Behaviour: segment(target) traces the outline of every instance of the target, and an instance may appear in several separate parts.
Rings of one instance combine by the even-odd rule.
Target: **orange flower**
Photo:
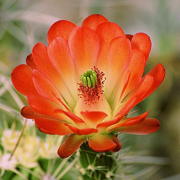
[[[65,20],[61,20],[53,24],[49,29],[47,38],[49,42],[47,46],[41,43],[37,43],[33,48],[32,53],[26,58],[26,64],[22,64],[16,67],[12,73],[12,81],[15,87],[18,91],[26,96],[29,105],[24,107],[21,112],[24,117],[33,119],[40,131],[49,134],[68,135],[59,148],[58,153],[60,157],[68,157],[78,149],[82,143],[88,141],[89,147],[98,152],[109,151],[117,151],[122,147],[114,133],[115,132],[144,135],[154,132],[159,129],[159,120],[152,118],[148,118],[147,112],[135,117],[127,117],[129,111],[151,94],[163,81],[165,74],[165,70],[161,64],[156,65],[149,73],[143,75],[146,62],[148,58],[151,47],[151,41],[148,35],[144,33],[138,33],[134,35],[126,35],[119,25],[109,21],[104,17],[100,15],[91,15],[84,20],[79,27],[71,22]]]

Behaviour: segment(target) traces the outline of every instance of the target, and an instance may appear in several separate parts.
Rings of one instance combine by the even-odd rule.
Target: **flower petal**
[[[116,118],[112,120],[103,122],[97,125],[99,126],[96,127],[102,128],[107,127],[114,124],[119,122],[125,115],[127,115],[130,110],[136,105],[143,100],[151,88],[153,84],[154,80],[154,78],[152,76],[148,75],[146,75],[143,80],[139,87],[136,90],[131,97],[127,99],[124,103],[120,103],[120,107],[118,107],[119,111],[116,115],[117,118]]]
[[[33,69],[37,68],[36,67],[36,66],[33,60],[32,54],[29,54],[26,59],[26,64],[29,66]]]
[[[82,26],[84,26],[90,28],[94,30],[96,30],[97,26],[100,24],[108,21],[105,17],[99,14],[94,14],[89,16],[85,19],[84,20],[82,24]]]
[[[26,118],[31,119],[36,119],[41,118],[49,120],[56,121],[64,123],[68,123],[72,124],[72,121],[68,119],[67,118],[62,112],[62,114],[58,114],[58,116],[54,111],[56,110],[52,109],[54,110],[49,111],[45,111],[42,107],[42,109],[37,107],[35,108],[30,107],[32,106],[26,106],[21,109],[21,115]],[[51,106],[50,108],[52,108]],[[52,111],[52,113],[50,112]]]
[[[113,96],[114,100],[114,107],[118,107],[118,104],[122,104],[125,99],[127,99],[129,94],[139,86],[142,81],[142,76],[144,72],[145,62],[145,58],[143,54],[140,50],[134,49],[133,49],[131,54],[132,54],[128,65],[124,70],[122,73],[121,77],[117,86],[113,93],[112,92],[111,99]]]
[[[122,119],[124,115],[126,115],[128,111],[129,111],[136,101],[136,97],[132,98],[134,99],[130,99],[132,100],[124,106],[121,110],[121,112],[120,112],[118,117],[112,120],[105,121],[101,123],[100,122],[97,126],[97,128],[105,128],[112,125],[117,123]]]
[[[116,142],[116,147],[111,150],[112,152],[116,152],[120,150],[122,146],[117,137],[116,136],[112,136],[114,137],[112,138],[114,142],[115,144]]]
[[[156,131],[160,128],[160,124],[158,120],[156,119],[150,118],[148,118],[134,125],[130,125],[119,128],[119,131],[123,133],[133,134],[140,135],[144,135],[152,133]]]
[[[28,65],[22,64],[18,66],[13,70],[13,72],[11,74],[11,79],[14,86],[19,92],[25,95],[37,94],[37,93],[34,87],[32,80],[32,70]]]
[[[31,107],[37,112],[41,114],[47,115],[56,119],[64,121],[71,124],[76,125],[76,122],[79,125],[84,123],[84,121],[74,114],[69,111],[70,112],[67,112],[61,109],[61,106],[58,104],[40,96],[31,96],[29,97],[28,98],[28,102]]]
[[[117,114],[117,118],[114,120],[110,121],[111,123],[110,125],[114,124],[118,122],[118,120],[120,121],[123,117],[124,116],[135,106],[142,101],[148,96],[159,86],[163,79],[161,74],[158,80],[161,80],[156,83],[155,82],[155,77],[152,77],[149,72],[144,78],[142,82],[136,90],[134,91],[126,102],[122,104],[120,110]],[[97,126],[106,126],[110,124],[107,122],[105,122],[105,125],[103,124],[101,124]],[[152,70],[151,72],[153,72]],[[162,72],[161,70],[160,72]]]
[[[58,83],[58,82],[62,82],[59,77],[59,74],[53,66],[50,60],[48,55],[47,48],[43,43],[38,43],[33,47],[32,54],[33,60],[35,64],[38,71],[42,73],[45,77],[49,78],[57,87]]]
[[[28,98],[28,102],[31,107],[38,113],[50,116],[56,118],[60,119],[61,120],[65,120],[65,118],[66,117],[62,116],[62,114],[63,113],[59,114],[55,112],[59,109],[61,109],[61,106],[60,105],[55,103],[51,101],[46,98],[44,98],[40,96],[29,96]]]
[[[50,79],[48,79],[44,76],[43,75],[43,74],[36,70],[33,70],[33,82],[36,89],[40,95],[51,100],[56,102],[57,100],[57,98],[59,94],[57,90],[49,80]]]
[[[149,75],[153,77],[154,78],[154,82],[152,87],[148,93],[147,93],[146,97],[150,95],[150,94],[156,90],[163,81],[165,77],[165,69],[162,64],[159,64],[155,66],[147,75]]]
[[[69,111],[65,111],[58,109],[57,108],[56,113],[63,113],[64,114],[72,120],[79,125],[85,124],[84,123],[84,122],[81,118],[77,116],[73,113]]]
[[[60,94],[50,81],[45,77],[44,77],[42,73],[38,72],[37,70],[33,70],[33,82],[36,89],[39,94],[44,97],[49,99],[50,100],[62,105],[65,109],[69,110],[66,104],[60,99],[61,95]]]
[[[121,104],[120,110],[117,115],[118,118],[116,119],[120,119],[121,118],[129,112],[130,110],[144,99],[151,88],[154,82],[154,78],[152,76],[148,75],[146,75],[139,86],[122,105]]]
[[[107,64],[108,68],[108,72],[105,84],[106,86],[105,93],[111,95],[111,92],[115,86],[122,77],[122,73],[125,67],[129,64],[131,55],[131,46],[130,41],[126,38],[122,37],[118,37],[118,38],[113,39],[110,44],[110,46],[108,52],[108,60]],[[111,86],[108,85],[111,84]],[[106,63],[105,61],[104,63]]]
[[[142,121],[148,116],[148,112],[146,112],[142,114],[135,117],[127,118],[126,121],[121,125],[124,126],[134,125]]]
[[[142,76],[144,72],[145,62],[145,58],[143,54],[142,55],[141,51],[134,49],[132,52],[132,54],[131,61],[130,61],[128,69],[130,73],[128,81],[126,85],[122,91],[121,96],[121,98],[125,97],[128,93],[138,86],[142,80]]]
[[[123,114],[127,113],[135,106],[142,101],[152,93],[156,89],[157,89],[164,79],[165,75],[165,71],[164,67],[160,64],[159,64],[153,68],[147,75],[145,75],[142,81],[136,89],[126,98],[127,100],[123,104],[121,109],[119,113],[117,114],[120,115],[122,117]],[[133,99],[136,99],[133,104],[130,105],[132,106],[129,106],[130,102],[132,102]],[[126,108],[124,107],[127,106],[130,108]],[[124,112],[124,108],[127,110],[125,111]]]
[[[117,123],[107,128],[108,132],[109,131],[115,130],[124,126],[127,126],[134,125],[144,120],[148,115],[148,113],[146,112],[142,114],[135,117],[122,119],[119,123]]]
[[[61,77],[70,91],[73,96],[76,97],[77,95],[77,88],[76,75],[74,65],[72,60],[67,42],[64,39],[60,38],[56,38],[55,40],[51,42],[51,43],[48,47],[48,54],[50,58],[50,60],[55,69],[58,71]]]
[[[58,150],[58,154],[61,158],[65,158],[71,155],[75,152],[76,152],[84,141],[84,137],[82,136],[71,134],[73,135],[68,136],[63,142],[59,148]]]
[[[132,100],[131,99],[131,98],[136,97],[136,101],[133,106],[133,107],[142,101],[152,93],[156,89],[157,89],[164,79],[165,75],[165,71],[163,66],[160,64],[159,64],[153,68],[143,79],[143,80],[136,90],[130,94],[129,101],[127,103]]]
[[[110,42],[115,38],[120,37],[125,37],[123,30],[117,24],[110,22],[106,22],[101,24],[97,27],[96,31],[100,38],[101,42],[101,46],[99,54],[97,64],[96,62],[97,68],[98,66],[100,70],[107,74],[108,64],[108,54],[110,46]]]
[[[95,151],[98,152],[103,152],[112,150],[117,147],[117,144],[114,142],[112,137],[107,135],[95,134],[97,135],[92,136],[88,141],[89,147]]]
[[[35,121],[36,125],[42,132],[50,134],[63,135],[71,134],[72,132],[64,123],[48,119],[42,118],[36,118]]]
[[[130,34],[126,34],[126,37],[131,41],[133,37],[134,36]]]
[[[69,90],[65,85],[65,84],[62,79],[60,75],[53,66],[48,56],[47,49],[47,48],[44,44],[40,43],[37,43],[34,47],[32,51],[33,58],[34,62],[36,65],[37,70],[43,74],[44,78],[48,78],[56,89],[61,93],[62,98],[66,99],[66,100],[70,106],[73,106],[74,104],[74,100],[71,95]],[[62,102],[62,99],[61,100]]]
[[[53,118],[45,114],[41,114],[37,112],[30,106],[24,106],[21,110],[21,115],[26,118],[30,119],[41,118],[46,118],[46,119],[50,118],[51,119],[52,118],[53,120]]]
[[[151,48],[151,40],[149,36],[147,34],[143,33],[138,33],[134,35],[133,36],[131,41],[132,47],[133,48],[135,48],[141,50],[142,52],[145,56],[145,57],[147,61]]]
[[[104,112],[105,113],[104,115],[101,114],[103,113],[99,113],[104,117],[103,121],[104,120],[108,119],[111,115],[112,111],[111,112],[111,108],[108,102],[107,101],[107,100],[103,95],[102,98],[99,99],[96,103],[90,104],[86,103],[82,98],[79,98],[79,101],[78,101],[74,110],[74,113],[78,115],[79,117],[82,116],[81,112]],[[96,128],[96,124],[91,121],[86,119],[86,117],[84,117],[85,122],[87,122],[87,124],[94,128]],[[106,113],[107,116],[105,118],[105,115]],[[100,120],[99,123],[101,122]],[[92,114],[93,116],[93,113]]]
[[[90,69],[94,66],[98,55],[99,49],[99,39],[96,33],[92,30],[88,28],[84,27],[77,27],[72,33],[69,39],[69,45],[72,56],[73,57],[77,72],[78,72],[80,76],[81,74]]]
[[[40,43],[40,42],[36,44],[33,48],[32,53],[32,57],[38,71],[42,72],[46,76],[50,79],[52,79],[54,81],[57,79],[58,75],[57,71],[55,70],[50,61],[48,55],[47,51],[47,47],[42,43]]]
[[[72,126],[68,124],[66,125],[70,128],[69,129],[73,130],[71,131],[75,133],[75,134],[82,135],[86,135],[94,133],[98,132],[97,131],[97,129],[89,128],[82,128],[82,129]]]
[[[52,134],[64,135],[72,133],[72,131],[63,123],[64,119],[55,118],[51,116],[49,116],[45,114],[40,114],[33,109],[33,108],[29,106],[26,106],[22,108],[21,113],[24,117],[32,119],[35,119],[36,126],[43,132],[45,133]]]
[[[113,39],[120,36],[123,37],[125,37],[125,35],[122,29],[118,24],[111,22],[105,22],[103,23],[98,26],[96,31],[97,33],[102,39],[104,41],[107,43],[111,41]]]
[[[69,36],[73,30],[76,26],[75,24],[69,21],[65,20],[62,20],[55,22],[50,28],[48,32],[48,43],[50,43],[55,39],[58,37],[61,37],[65,39],[66,41],[69,37]]]
[[[96,124],[96,123],[101,122],[106,116],[107,118],[107,114],[101,111],[82,111],[81,114],[85,120],[86,122],[88,120],[89,121]]]

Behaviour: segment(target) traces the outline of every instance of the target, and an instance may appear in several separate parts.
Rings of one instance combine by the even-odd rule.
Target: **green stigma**
[[[82,74],[80,79],[81,81],[84,86],[88,86],[90,88],[94,88],[96,86],[97,82],[97,76],[96,72],[92,70],[87,70],[89,71],[86,71],[83,75]]]

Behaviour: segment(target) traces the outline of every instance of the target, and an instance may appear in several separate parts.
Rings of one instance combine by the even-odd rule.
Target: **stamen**
[[[97,67],[95,67],[91,70],[89,70],[84,73],[80,78],[81,82],[77,84],[79,85],[79,87],[78,89],[80,98],[84,98],[83,99],[86,104],[92,104],[97,102],[100,98],[103,93],[103,85],[105,80],[104,77],[104,73],[100,71]]]

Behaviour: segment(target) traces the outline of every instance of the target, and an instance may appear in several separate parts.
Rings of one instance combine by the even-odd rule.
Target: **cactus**
[[[113,180],[114,178],[113,174],[115,174],[117,167],[117,163],[113,156],[111,152],[107,152],[101,153],[92,151],[88,146],[87,144],[83,144],[80,149],[80,165],[81,167],[80,171],[82,175],[83,180]]]

